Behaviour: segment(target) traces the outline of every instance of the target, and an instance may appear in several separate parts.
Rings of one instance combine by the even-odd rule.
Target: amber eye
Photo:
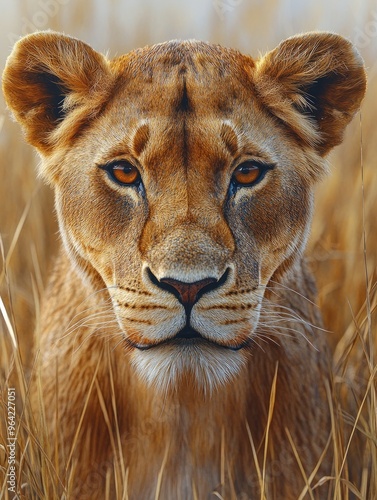
[[[248,161],[240,164],[236,169],[233,174],[233,179],[237,184],[242,185],[250,185],[258,181],[261,177],[265,170],[262,166],[250,161]]]
[[[122,185],[133,185],[137,183],[140,179],[140,175],[138,170],[135,166],[130,163],[126,161],[118,161],[120,162],[115,162],[107,166],[106,169],[109,173],[112,178],[118,183]]]

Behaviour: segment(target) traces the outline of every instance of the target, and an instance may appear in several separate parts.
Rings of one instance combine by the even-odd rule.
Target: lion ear
[[[358,109],[366,89],[366,77],[362,59],[353,45],[341,36],[330,33],[314,32],[293,37],[284,41],[275,49],[257,61],[255,72],[255,85],[258,96],[276,117],[283,122],[305,143],[315,147],[320,154],[324,155],[333,147],[341,142],[344,129]]]
[[[23,126],[28,141],[43,153],[48,153],[57,142],[64,141],[69,142],[84,122],[97,114],[108,95],[112,80],[105,57],[96,52],[86,44],[73,38],[52,32],[39,32],[25,37],[18,41],[8,59],[3,75],[3,91],[8,105],[17,120]]]

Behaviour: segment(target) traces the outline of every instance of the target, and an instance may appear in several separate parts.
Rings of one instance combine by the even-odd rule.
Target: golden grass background
[[[351,430],[354,420],[347,420],[348,413],[357,412],[365,395],[364,413],[357,422],[358,432],[366,436],[348,467],[356,469],[354,484],[361,499],[368,488],[377,495],[377,477],[375,380],[377,284],[377,7],[374,0],[355,1],[316,0],[212,0],[171,1],[133,0],[81,0],[2,0],[0,22],[0,71],[17,37],[37,29],[55,29],[85,40],[97,50],[114,56],[140,46],[175,38],[196,38],[227,45],[256,56],[273,47],[282,39],[298,32],[320,29],[335,31],[353,40],[366,62],[369,84],[361,114],[356,116],[346,133],[344,143],[330,155],[331,173],[318,188],[315,214],[308,252],[318,283],[320,304],[334,353],[335,381],[348,404],[343,411]],[[0,268],[0,292],[9,322],[4,321],[4,313],[0,314],[0,420],[4,419],[2,403],[13,357],[10,328],[16,332],[24,365],[31,366],[32,333],[38,317],[39,299],[47,277],[58,238],[51,193],[36,178],[37,157],[30,146],[25,145],[19,128],[11,119],[0,97],[0,227],[3,262]],[[0,438],[0,498],[2,489],[4,434]]]

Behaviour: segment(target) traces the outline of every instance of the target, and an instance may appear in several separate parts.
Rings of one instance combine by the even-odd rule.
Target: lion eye
[[[255,183],[260,180],[265,170],[262,166],[250,161],[246,161],[248,162],[241,163],[236,169],[233,174],[233,180],[239,185],[247,186]]]
[[[106,169],[114,181],[122,185],[134,185],[138,182],[140,178],[140,174],[138,170],[135,166],[130,163],[126,161],[119,161],[111,164],[106,167]]]

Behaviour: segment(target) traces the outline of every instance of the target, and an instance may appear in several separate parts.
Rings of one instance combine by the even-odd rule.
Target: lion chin
[[[246,358],[240,351],[214,344],[205,340],[195,339],[183,339],[169,342],[144,350],[135,349],[132,355],[132,364],[138,375],[146,384],[163,393],[173,392],[188,382],[199,391],[207,394],[226,384],[234,378],[245,364]]]

